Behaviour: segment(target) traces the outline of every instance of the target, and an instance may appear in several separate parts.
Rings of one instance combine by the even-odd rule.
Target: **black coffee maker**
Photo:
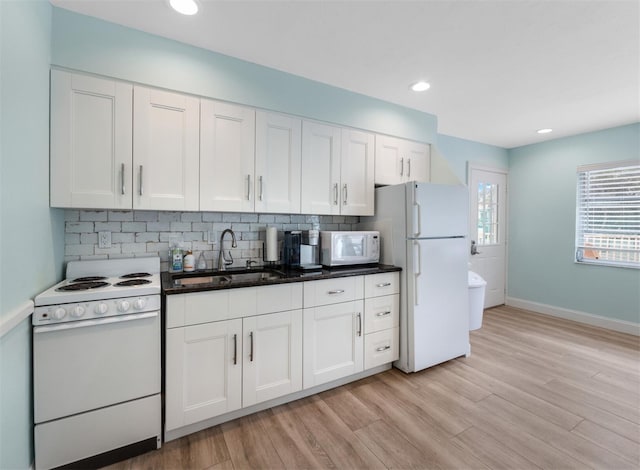
[[[283,255],[282,258],[284,265],[291,267],[300,267],[300,248],[302,241],[302,231],[284,231]]]

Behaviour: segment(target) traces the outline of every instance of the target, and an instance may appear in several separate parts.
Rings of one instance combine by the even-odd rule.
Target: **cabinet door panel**
[[[254,211],[254,187],[255,111],[251,108],[203,99],[201,103],[201,131],[200,186],[200,209],[245,212]]]
[[[66,207],[128,209],[132,207],[131,165],[132,161],[132,86],[125,83],[53,70],[51,76],[51,189],[50,206],[55,207]]]
[[[341,215],[374,215],[374,135],[356,130],[342,129],[341,177]]]
[[[404,180],[405,163],[401,155],[402,151],[402,140],[397,138],[383,135],[377,135],[375,139],[376,144],[375,159],[375,184],[388,185],[401,184]]]
[[[198,210],[199,205],[198,175],[199,171],[199,99],[184,95],[142,87],[134,87],[134,169],[133,174],[135,191],[133,203],[134,209],[177,210]]]
[[[359,372],[363,370],[363,300],[304,309],[304,336],[303,340],[304,350],[303,385],[305,389]]]
[[[341,129],[337,127],[305,121],[303,125],[302,150],[302,181],[301,212],[305,214],[340,214],[340,175]]]
[[[248,406],[298,391],[302,389],[302,310],[296,310],[265,315],[243,318],[244,347],[243,396],[243,406]]]
[[[242,319],[226,321],[166,330],[166,429],[171,430],[241,408],[241,391],[242,369],[241,353],[242,349]]]
[[[430,182],[430,147],[426,144],[416,142],[406,141],[405,144],[405,151],[403,152],[406,162],[406,181]]]
[[[300,213],[301,179],[301,120],[293,117],[272,113],[257,111],[256,116],[255,187],[255,212],[290,213]]]

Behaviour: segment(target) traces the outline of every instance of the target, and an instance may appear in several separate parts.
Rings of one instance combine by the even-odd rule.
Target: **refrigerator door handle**
[[[414,269],[414,305],[419,305],[418,282],[419,277],[421,274],[421,254],[420,245],[418,242],[414,242],[413,259]]]
[[[420,227],[421,229],[421,208],[420,204],[416,201],[413,206],[413,220],[414,226],[413,228],[414,236],[419,236],[421,232]]]

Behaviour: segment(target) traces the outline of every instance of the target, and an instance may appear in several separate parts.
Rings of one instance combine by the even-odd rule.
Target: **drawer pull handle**
[[[237,334],[235,334],[233,335],[234,345],[234,349],[233,364],[236,365],[237,363]]]
[[[382,352],[391,349],[391,346],[389,345],[385,345],[387,346],[383,346],[376,349],[376,352]]]
[[[250,335],[250,362],[253,362],[254,358],[254,336],[253,332],[250,332],[249,337]]]
[[[331,295],[344,293],[345,291],[342,289],[336,289],[338,290],[333,290],[326,292]]]
[[[386,311],[382,312],[378,312],[376,315],[377,317],[381,317],[389,315],[393,312],[390,311]]]
[[[359,312],[357,313],[358,323],[358,329],[357,334],[359,337],[362,336],[362,317],[361,312]]]
[[[380,287],[379,288],[391,286],[391,282],[387,282],[383,283],[380,283],[376,285],[376,287]]]

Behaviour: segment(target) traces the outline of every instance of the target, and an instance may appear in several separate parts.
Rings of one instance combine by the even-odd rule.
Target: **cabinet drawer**
[[[364,284],[365,288],[365,298],[374,297],[399,293],[399,277],[398,272],[391,272],[387,273],[383,273],[365,276]]]
[[[364,330],[365,334],[367,334],[399,326],[399,294],[365,299]]]
[[[290,283],[286,284],[265,286],[256,287],[256,314],[270,313],[301,309],[302,307],[302,296],[303,288],[301,283]],[[245,289],[235,289],[240,291]]]
[[[364,289],[363,286],[363,276],[348,277],[304,282],[304,308],[316,306],[345,302],[363,298]]]
[[[399,358],[399,327],[389,329],[365,335],[364,344],[364,368],[368,369],[395,361]]]

